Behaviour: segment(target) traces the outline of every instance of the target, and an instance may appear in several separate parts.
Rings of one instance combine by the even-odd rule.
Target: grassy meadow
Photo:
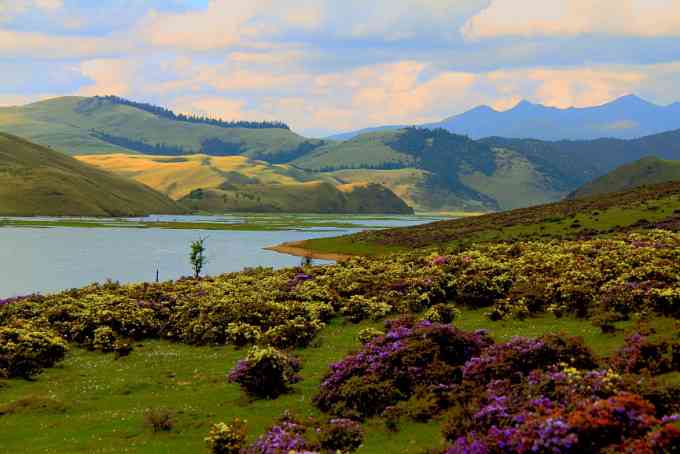
[[[157,454],[205,451],[204,437],[212,423],[238,416],[248,421],[252,438],[263,432],[272,421],[286,410],[292,410],[301,415],[320,415],[311,402],[328,365],[360,347],[357,337],[362,328],[381,324],[369,322],[354,325],[334,322],[322,331],[312,347],[297,351],[303,361],[302,382],[295,386],[294,392],[272,401],[249,401],[235,384],[226,383],[226,375],[245,352],[231,347],[197,347],[155,340],[140,342],[130,356],[121,359],[76,347],[60,365],[43,373],[34,381],[14,380],[0,383],[0,453],[116,453],[121,452]],[[591,348],[600,355],[608,355],[623,344],[624,331],[634,328],[634,322],[621,322],[616,335],[604,335],[587,320],[559,319],[549,315],[523,321],[490,322],[484,315],[484,310],[464,311],[454,325],[465,330],[490,329],[495,339],[505,342],[514,336],[538,337],[547,333],[560,333],[583,337]],[[366,422],[366,441],[358,452],[376,454],[388,451],[419,454],[424,448],[444,446],[444,442],[437,424],[408,423],[397,433],[389,432],[380,419]],[[175,414],[175,428],[169,433],[154,433],[144,422],[144,415],[150,409],[165,409]],[[660,332],[673,331],[675,320],[668,318],[657,318],[650,325]],[[680,375],[669,374],[664,380],[680,382]]]

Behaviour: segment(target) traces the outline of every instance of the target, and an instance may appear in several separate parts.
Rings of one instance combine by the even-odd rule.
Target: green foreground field
[[[0,382],[0,453],[126,453],[163,454],[208,451],[202,441],[212,424],[238,416],[247,420],[252,440],[287,409],[303,416],[320,414],[311,401],[328,366],[361,346],[356,336],[362,328],[380,325],[375,323],[345,324],[336,320],[323,330],[316,345],[296,352],[303,359],[302,382],[294,386],[294,392],[274,400],[249,401],[235,384],[227,383],[226,375],[245,351],[229,347],[198,347],[155,340],[138,343],[130,356],[120,359],[74,347],[64,361],[54,368],[46,370],[33,381],[16,379]],[[549,332],[581,336],[597,354],[607,355],[623,344],[624,332],[633,328],[635,322],[622,322],[616,326],[622,330],[613,335],[604,335],[587,320],[558,319],[551,315],[520,321],[491,322],[484,315],[485,310],[468,310],[453,324],[465,330],[489,328],[497,341],[506,341],[516,335],[535,337]],[[358,452],[363,454],[388,452],[417,453],[427,448],[444,446],[439,425],[404,422],[399,432],[389,432],[380,420],[370,420],[365,424],[366,438]],[[155,433],[144,424],[144,413],[150,409],[165,409],[175,413],[176,429],[167,433]],[[649,325],[661,333],[673,330],[675,320],[667,318],[654,318]],[[674,373],[660,379],[680,383],[680,374]]]

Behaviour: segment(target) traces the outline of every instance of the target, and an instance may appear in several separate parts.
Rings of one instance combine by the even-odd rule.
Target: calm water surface
[[[189,243],[200,237],[207,237],[209,263],[206,268],[207,274],[219,274],[249,267],[261,266],[278,268],[299,265],[299,258],[264,250],[262,248],[285,242],[340,235],[359,231],[363,228],[339,229],[332,228],[278,231],[219,231],[107,228],[0,228],[0,297],[9,297],[37,292],[49,293],[111,279],[122,282],[153,281],[158,268],[161,280],[168,280],[191,274],[188,258]],[[331,219],[342,222],[350,222],[363,226],[404,226],[431,222],[433,218],[406,216],[377,217],[373,218],[336,216]],[[231,216],[219,217],[189,217],[173,216],[157,219],[183,221],[238,222],[239,218]]]

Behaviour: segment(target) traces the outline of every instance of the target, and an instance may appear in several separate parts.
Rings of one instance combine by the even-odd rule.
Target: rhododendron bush
[[[192,344],[234,344],[240,346],[258,343],[283,348],[303,347],[309,344],[328,321],[337,316],[353,322],[399,314],[424,312],[424,318],[437,322],[448,322],[459,316],[456,307],[489,307],[489,318],[496,319],[530,316],[547,311],[561,315],[593,316],[605,314],[616,319],[625,319],[636,313],[655,313],[680,316],[680,235],[665,231],[653,230],[640,233],[621,234],[611,239],[483,244],[455,253],[419,251],[411,254],[397,254],[379,259],[359,258],[331,266],[273,271],[261,268],[204,279],[186,279],[168,283],[123,285],[109,284],[95,285],[50,296],[35,295],[15,300],[4,300],[0,306],[0,327],[22,320],[54,330],[67,340],[88,346],[94,346],[97,329],[106,327],[116,340],[159,337]]]
[[[444,418],[443,434],[453,444],[444,451],[448,454],[467,453],[519,453],[676,452],[680,444],[680,431],[674,424],[678,419],[680,386],[665,388],[653,382],[652,373],[680,370],[671,359],[663,369],[636,366],[657,356],[660,347],[665,354],[674,341],[653,340],[638,334],[631,336],[611,361],[597,359],[579,338],[549,335],[536,339],[517,337],[503,343],[494,343],[484,332],[467,333],[446,325],[402,319],[387,324],[387,333],[372,339],[359,351],[332,365],[321,386],[315,403],[325,412],[356,417],[382,415],[392,427],[396,427],[395,419],[407,417],[424,422],[440,415]],[[631,364],[636,365],[632,371],[643,375],[631,375]],[[650,358],[641,351],[651,352]]]

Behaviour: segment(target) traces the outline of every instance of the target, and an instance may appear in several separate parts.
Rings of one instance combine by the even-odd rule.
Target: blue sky
[[[630,92],[664,105],[680,99],[680,0],[371,0],[17,0],[0,0],[0,105],[22,104],[51,96],[112,94],[168,106],[178,111],[218,115],[228,119],[280,119],[301,133],[319,136],[334,132],[382,124],[412,124],[438,120],[484,103],[503,110],[523,99],[561,107],[596,105]]]

